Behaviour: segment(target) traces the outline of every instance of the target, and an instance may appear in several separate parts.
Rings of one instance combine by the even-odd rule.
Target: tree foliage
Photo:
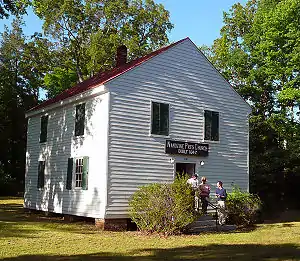
[[[0,3],[0,19],[7,18],[9,17],[9,14],[16,15],[20,15],[26,13],[26,7],[28,6],[29,2],[28,0],[1,0]]]
[[[224,14],[224,25],[222,29],[220,38],[216,39],[211,47],[203,47],[202,49],[213,63],[229,81],[234,87],[249,103],[253,109],[252,116],[250,120],[250,160],[251,190],[259,193],[263,199],[273,201],[287,200],[286,202],[292,199],[290,193],[293,189],[292,183],[299,182],[300,175],[295,158],[299,156],[300,152],[298,144],[300,140],[299,131],[299,104],[300,90],[299,79],[300,62],[299,58],[300,40],[300,2],[296,0],[249,0],[245,5],[237,4],[233,5],[229,12]]]
[[[167,32],[172,29],[173,25],[169,22],[169,13],[164,8],[162,4],[157,4],[152,0],[89,0],[85,1],[77,0],[60,0],[54,2],[49,0],[33,1],[35,13],[44,21],[43,28],[46,34],[54,39],[58,45],[58,49],[61,54],[62,59],[58,61],[57,65],[46,79],[45,84],[51,90],[50,95],[55,94],[53,87],[58,86],[58,90],[64,89],[71,86],[74,82],[74,73],[76,73],[77,81],[82,81],[100,71],[106,70],[114,66],[116,49],[123,43],[129,48],[129,58],[132,59],[145,54],[167,43],[168,41]],[[61,75],[66,75],[68,80],[66,82]]]
[[[29,1],[25,0],[15,1],[3,0],[0,4],[0,19],[14,14],[17,18],[12,24],[12,29],[5,28],[0,37],[0,140],[1,147],[0,154],[0,184],[9,184],[13,181],[21,184],[24,180],[25,160],[26,130],[25,112],[30,108],[39,103],[43,97],[46,89],[49,98],[55,96],[64,90],[100,71],[106,70],[114,66],[116,49],[120,44],[126,44],[129,49],[129,60],[145,54],[167,43],[168,39],[167,34],[173,27],[169,20],[169,13],[161,4],[157,4],[152,0],[89,0],[85,1],[75,0],[61,0],[53,1],[45,0]],[[34,11],[43,21],[44,35],[38,32],[31,36],[25,36],[21,28],[25,25],[20,16],[25,13],[25,7],[30,3],[33,7]],[[4,191],[1,186],[0,191]]]
[[[25,158],[26,134],[26,126],[25,111],[37,104],[39,97],[39,92],[43,79],[44,73],[48,70],[47,65],[46,51],[47,47],[45,40],[41,39],[36,35],[30,39],[26,39],[21,28],[22,24],[22,19],[13,20],[11,31],[6,27],[0,38],[0,97],[0,142],[1,146],[0,155],[0,172],[7,182],[11,179],[20,182],[24,180]],[[23,190],[20,187],[15,189]]]

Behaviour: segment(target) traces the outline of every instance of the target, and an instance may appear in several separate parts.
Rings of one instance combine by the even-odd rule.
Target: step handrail
[[[208,205],[214,209],[216,213],[215,214],[216,228],[218,228],[218,207],[219,206],[215,205],[209,201],[207,200]]]

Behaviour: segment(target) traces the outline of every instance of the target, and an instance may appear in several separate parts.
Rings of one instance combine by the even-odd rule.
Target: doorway
[[[182,175],[186,174],[190,176],[191,177],[194,173],[195,175],[195,165],[197,164],[193,163],[176,163],[176,175]]]

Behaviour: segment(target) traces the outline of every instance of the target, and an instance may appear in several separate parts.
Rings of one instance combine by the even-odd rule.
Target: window
[[[37,188],[44,188],[44,184],[45,168],[45,161],[39,161],[38,168],[38,175]]]
[[[85,119],[85,103],[84,103],[76,106],[75,124],[75,136],[79,136],[84,135]]]
[[[152,102],[152,117],[151,130],[151,134],[162,135],[169,135],[169,104],[158,103],[156,102]]]
[[[219,112],[209,111],[205,110],[204,114],[205,120],[205,128],[204,133],[205,131],[204,139],[207,140],[215,141],[219,141]]]
[[[66,186],[67,189],[71,191],[72,187],[78,188],[82,188],[83,190],[87,190],[88,188],[88,178],[89,158],[87,157],[82,157],[78,158],[69,158],[68,161],[67,179]],[[74,184],[73,182],[74,179]]]
[[[47,133],[48,119],[48,115],[44,116],[41,117],[40,132],[40,143],[46,142],[47,140]]]
[[[78,158],[80,159],[76,159],[75,164],[75,187],[82,187],[83,170],[83,158]]]

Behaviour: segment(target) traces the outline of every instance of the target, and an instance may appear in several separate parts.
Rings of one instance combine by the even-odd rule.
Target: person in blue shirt
[[[219,225],[224,225],[226,221],[227,214],[226,213],[226,205],[225,203],[227,196],[226,190],[223,187],[223,183],[222,181],[218,181],[217,183],[216,194],[217,199],[218,215],[218,221]]]

